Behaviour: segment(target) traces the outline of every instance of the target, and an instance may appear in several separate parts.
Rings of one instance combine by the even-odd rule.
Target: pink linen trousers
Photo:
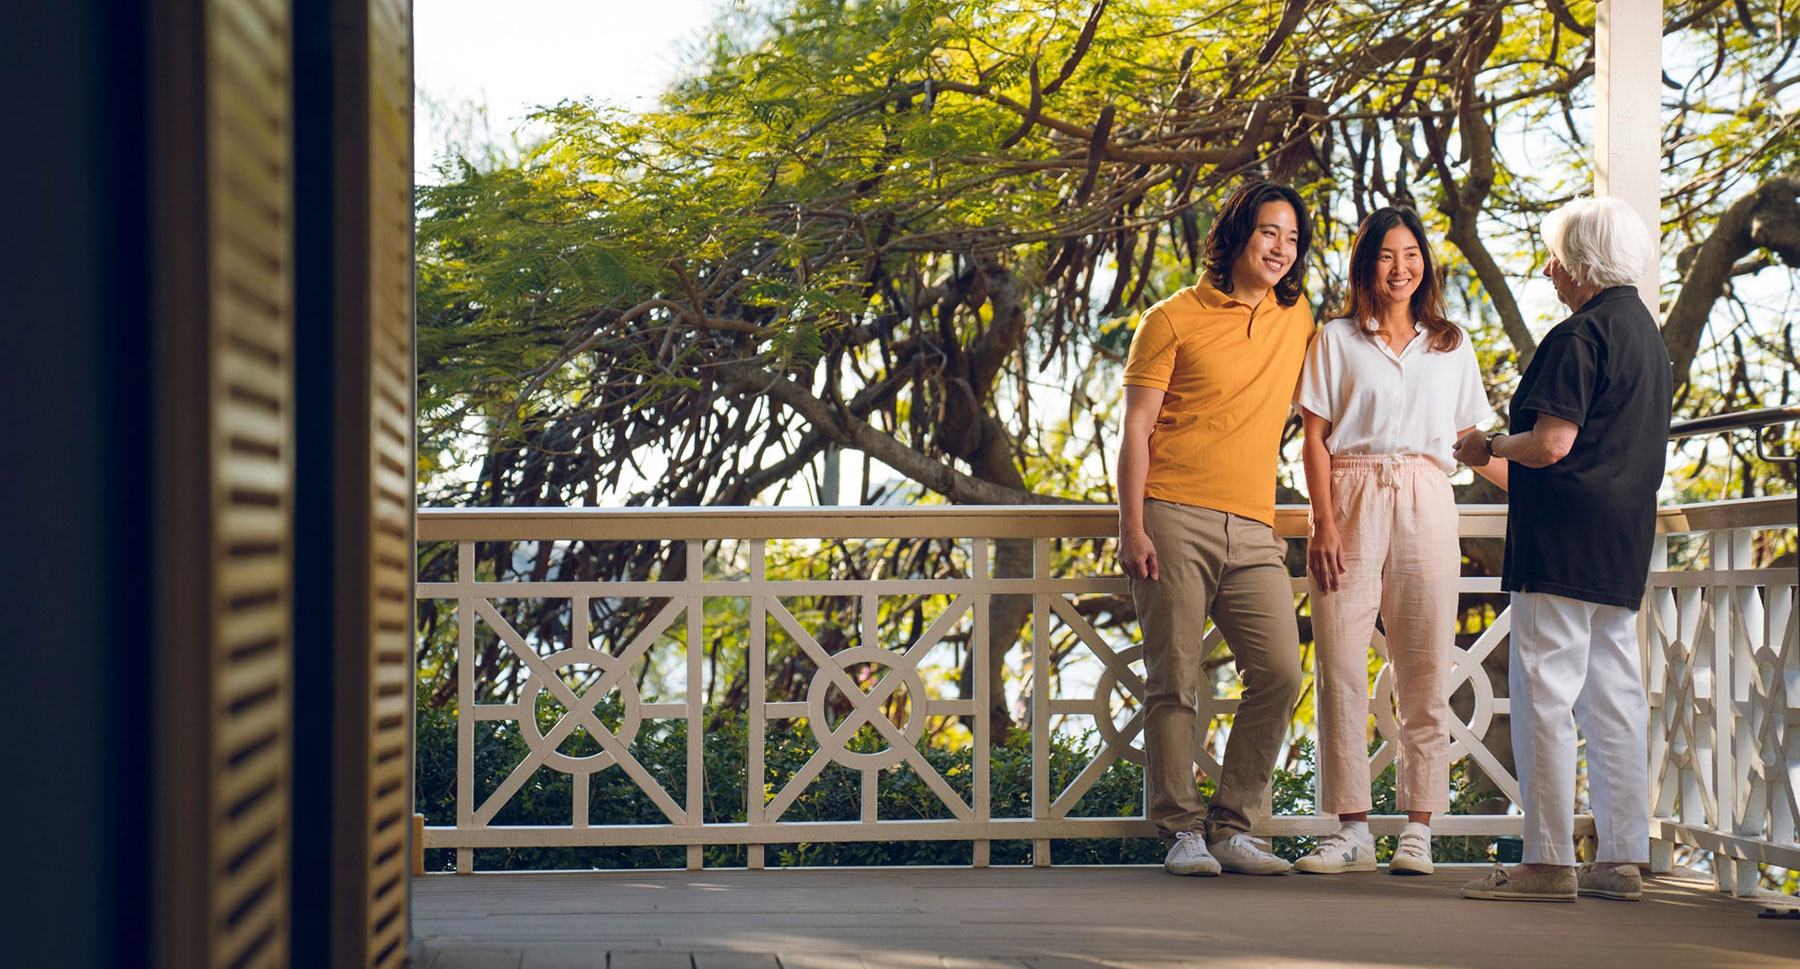
[[[1448,810],[1449,711],[1445,687],[1450,664],[1461,557],[1457,514],[1451,485],[1441,465],[1425,455],[1332,455],[1333,501],[1343,544],[1344,571],[1336,592],[1324,593],[1309,576],[1315,642],[1320,743],[1321,810],[1337,815],[1371,810],[1368,728],[1371,713],[1367,659],[1378,613],[1383,617],[1389,661],[1394,669],[1399,730],[1396,770],[1398,810],[1440,813]]]

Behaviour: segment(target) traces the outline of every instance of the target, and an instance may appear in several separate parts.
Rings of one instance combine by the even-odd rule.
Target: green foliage
[[[1294,32],[1273,37],[1269,4],[1227,0],[1110,4],[1089,22],[1087,4],[998,4],[982,0],[786,0],[722,19],[708,57],[648,112],[568,100],[541,112],[544,140],[485,167],[451,160],[418,195],[420,481],[434,504],[745,504],[820,466],[811,459],[846,436],[821,432],[802,395],[854,426],[895,438],[920,459],[894,472],[936,490],[954,468],[1016,493],[1106,499],[1105,436],[1116,423],[1117,368],[1139,312],[1193,280],[1206,211],[1238,177],[1261,174],[1295,183],[1321,222],[1308,296],[1325,313],[1342,297],[1342,257],[1357,219],[1377,204],[1417,204],[1445,260],[1453,308],[1474,333],[1496,398],[1509,394],[1519,355],[1560,310],[1526,281],[1543,256],[1535,225],[1549,207],[1590,189],[1593,8],[1552,5],[1311,4]],[[1664,178],[1668,253],[1705,238],[1721,210],[1757,180],[1794,170],[1798,12],[1768,0],[1669,7]],[[1762,375],[1795,367],[1791,338],[1775,339],[1780,315],[1734,291],[1700,357],[1701,385],[1681,402],[1683,415],[1785,401]],[[984,415],[1005,429],[989,442],[1018,467],[1015,477],[956,448],[959,428]],[[1000,304],[1017,308],[1024,327],[993,336]],[[1780,470],[1745,462],[1743,478],[1772,482]],[[794,461],[786,479],[757,474],[783,457]],[[1692,489],[1726,492],[1716,474]],[[1457,222],[1480,230],[1449,241]],[[1070,408],[1034,406],[1034,394]]]

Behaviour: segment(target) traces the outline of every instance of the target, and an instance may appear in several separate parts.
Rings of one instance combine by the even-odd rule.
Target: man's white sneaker
[[[1210,851],[1224,870],[1247,874],[1269,875],[1286,874],[1292,867],[1289,862],[1267,851],[1247,833],[1237,833],[1228,838],[1213,842],[1210,846]]]
[[[1390,860],[1389,869],[1390,874],[1401,875],[1429,875],[1435,870],[1431,857],[1429,835],[1412,832],[1404,832],[1399,838],[1394,854]]]
[[[1313,851],[1294,862],[1294,868],[1304,873],[1335,873],[1376,870],[1377,864],[1372,840],[1364,841],[1349,829],[1341,829],[1320,839]]]
[[[1220,864],[1209,852],[1203,840],[1197,832],[1183,831],[1177,833],[1165,856],[1164,866],[1167,871],[1175,875],[1218,876],[1221,870]]]

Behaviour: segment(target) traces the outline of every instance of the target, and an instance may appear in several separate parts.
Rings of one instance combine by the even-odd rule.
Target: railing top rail
[[[1770,526],[1794,526],[1796,518],[1795,495],[1782,495],[1686,504],[1659,509],[1658,532],[1664,534]]]
[[[1039,506],[780,507],[570,508],[436,508],[419,510],[417,534],[420,541],[631,541],[720,539],[1059,538],[1110,537],[1117,532],[1117,508],[1112,504]],[[1680,505],[1659,510],[1658,532],[1672,533],[1791,524],[1794,520],[1792,495]],[[1505,535],[1506,505],[1460,505],[1460,534],[1464,537],[1497,537]],[[1307,527],[1307,506],[1285,505],[1277,507],[1275,530],[1282,537],[1304,537]]]
[[[470,540],[479,541],[632,541],[714,539],[1101,538],[1116,535],[1118,510],[1115,504],[1068,505],[738,507],[420,509],[417,516],[417,538],[422,541]],[[1488,537],[1505,535],[1505,505],[1460,505],[1463,536]],[[1282,537],[1301,537],[1307,533],[1307,506],[1286,505],[1277,507],[1275,529]]]
[[[1669,438],[1675,440],[1706,434],[1736,430],[1766,427],[1800,420],[1800,404],[1796,404],[1727,413],[1672,423],[1670,427]]]
[[[1105,537],[1117,533],[1116,505],[973,506],[670,507],[601,509],[581,508],[429,509],[418,511],[419,540],[640,540],[809,538],[828,539],[885,538],[970,538]],[[1304,530],[1304,507],[1279,511],[1277,527],[1298,515],[1298,527]]]

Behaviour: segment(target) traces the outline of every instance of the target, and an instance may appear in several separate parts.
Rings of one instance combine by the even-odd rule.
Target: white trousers
[[[1573,836],[1578,721],[1585,741],[1590,805],[1596,826],[1596,862],[1644,863],[1648,860],[1647,705],[1640,669],[1634,610],[1545,594],[1513,593],[1509,679],[1511,734],[1523,802],[1525,863],[1577,865]]]

